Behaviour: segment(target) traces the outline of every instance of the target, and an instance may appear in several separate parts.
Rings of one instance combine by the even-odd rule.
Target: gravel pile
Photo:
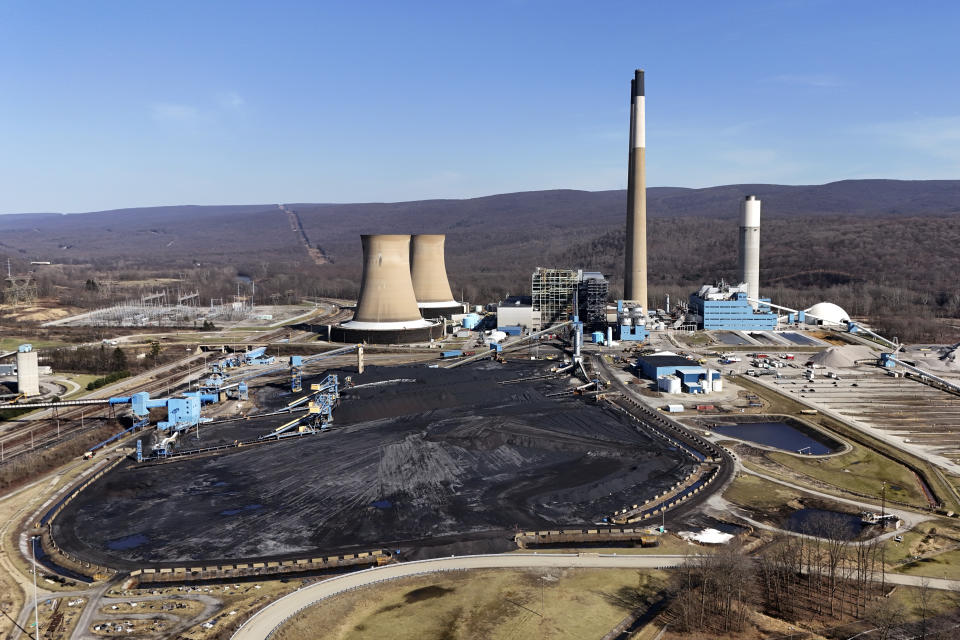
[[[871,348],[861,345],[845,345],[843,346],[832,346],[818,353],[811,358],[812,363],[828,368],[850,368],[855,367],[858,360],[878,359],[877,355]]]

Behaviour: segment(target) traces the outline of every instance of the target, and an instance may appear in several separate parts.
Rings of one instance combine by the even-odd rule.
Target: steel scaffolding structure
[[[578,314],[587,331],[605,330],[607,325],[606,318],[606,308],[608,296],[608,282],[600,272],[583,272],[578,288]]]
[[[532,276],[532,284],[531,288],[533,311],[540,310],[542,326],[548,326],[555,323],[569,320],[574,312],[574,301],[581,275],[581,271],[537,267]]]

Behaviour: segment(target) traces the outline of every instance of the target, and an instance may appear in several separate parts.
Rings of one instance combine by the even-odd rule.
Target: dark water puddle
[[[846,540],[854,540],[859,536],[865,526],[858,515],[820,509],[804,508],[791,513],[786,523],[786,528],[795,532],[822,537]]]
[[[230,516],[235,515],[247,511],[253,511],[262,509],[264,505],[258,504],[251,504],[238,508],[225,510],[220,512],[220,515]]]
[[[142,534],[135,534],[121,538],[112,540],[107,542],[107,547],[112,550],[126,550],[136,548],[149,542],[149,538]]]
[[[379,500],[372,503],[371,502],[371,506],[380,509],[388,509],[392,507],[391,501],[387,500]]]
[[[77,573],[58,565],[49,557],[43,549],[39,537],[33,538],[33,551],[37,563],[55,574],[73,579],[74,580],[88,584],[94,582],[90,577]]]
[[[785,422],[747,422],[738,424],[711,426],[711,430],[720,434],[795,453],[801,452],[805,454],[816,455],[829,454],[840,449],[840,443],[814,433],[809,430],[802,430]]]

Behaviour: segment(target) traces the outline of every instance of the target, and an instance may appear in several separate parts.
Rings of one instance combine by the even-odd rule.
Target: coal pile
[[[400,378],[417,380],[345,392],[330,432],[261,446],[237,448],[215,457],[189,458],[154,466],[119,467],[93,484],[66,508],[54,524],[57,543],[76,555],[115,566],[286,557],[375,548],[402,548],[411,556],[507,550],[515,529],[589,525],[613,511],[659,492],[691,470],[689,461],[618,414],[575,397],[546,397],[577,383],[567,378],[500,384],[506,380],[546,373],[543,363],[484,364],[450,370],[415,367],[371,367],[355,384]],[[201,441],[243,439],[270,431],[288,418],[274,415],[201,430]],[[278,406],[290,401],[280,387],[261,389],[261,398]]]

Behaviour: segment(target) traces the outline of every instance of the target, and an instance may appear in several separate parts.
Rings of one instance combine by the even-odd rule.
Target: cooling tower
[[[393,343],[419,342],[439,337],[441,332],[439,325],[427,321],[422,318],[414,292],[410,269],[410,235],[362,235],[363,267],[360,294],[353,319],[331,329],[330,340],[346,342]]]
[[[761,201],[753,195],[748,195],[741,204],[741,220],[739,230],[739,273],[741,282],[747,284],[748,297],[756,300],[759,295],[760,218],[761,208]],[[750,302],[751,306],[756,310],[757,302]]]
[[[410,267],[414,291],[418,306],[424,318],[436,318],[464,312],[462,306],[455,301],[450,288],[445,267],[444,248],[445,236],[440,234],[419,234],[412,237],[410,260]]]
[[[624,298],[641,304],[646,312],[648,306],[647,291],[646,187],[645,168],[645,102],[644,71],[636,70],[631,92],[630,156],[628,164],[628,186],[627,231],[625,257],[625,277]]]

